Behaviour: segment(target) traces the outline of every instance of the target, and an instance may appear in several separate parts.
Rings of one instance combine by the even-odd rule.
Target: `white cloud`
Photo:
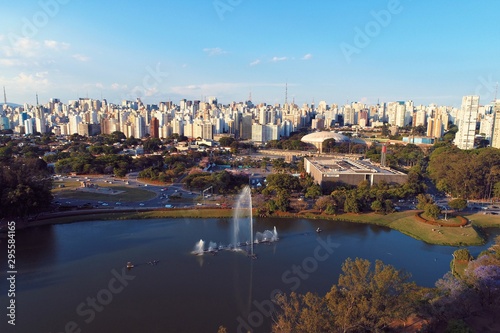
[[[194,84],[182,86],[175,86],[170,88],[170,93],[177,94],[181,96],[194,98],[204,94],[206,96],[211,95],[216,96],[237,95],[241,94],[242,90],[246,90],[252,87],[254,88],[261,87],[285,87],[284,83],[249,82],[219,82],[217,83],[207,83],[196,85]],[[288,86],[295,86],[295,84],[288,84]]]
[[[152,96],[156,95],[159,91],[157,87],[152,87],[152,88],[145,90],[145,96],[149,97]]]
[[[40,43],[32,39],[28,38],[19,38],[13,43],[8,46],[3,46],[1,49],[6,57],[17,57],[28,58],[38,56],[40,53]]]
[[[309,54],[305,54],[302,58],[302,60],[309,60],[313,57],[311,53],[307,53]]]
[[[69,43],[54,41],[56,40],[45,40],[44,43],[45,47],[49,49],[58,50],[56,51],[63,50],[67,50],[70,46],[70,44]]]
[[[24,66],[27,64],[19,59],[9,58],[0,58],[0,66],[7,67],[11,67]]]
[[[90,60],[90,57],[80,54],[76,54],[72,55],[73,58],[81,62],[86,62]]]
[[[260,59],[257,59],[255,60],[248,65],[253,66],[254,66],[259,64],[261,61]]]
[[[42,86],[46,86],[50,83],[46,77],[48,73],[46,72],[40,72],[33,75],[34,74],[27,74],[23,72],[14,77],[13,81],[17,84],[24,86],[26,88],[30,87],[37,88]]]
[[[45,72],[39,72],[35,73],[35,76],[38,78],[43,78],[47,76],[48,75],[48,71],[43,71]]]
[[[226,54],[227,52],[222,49],[218,47],[214,48],[204,48],[203,51],[204,52],[208,54],[210,56],[216,56]]]
[[[116,91],[117,90],[124,90],[128,88],[129,87],[125,84],[114,83],[112,84],[111,85],[111,89]]]
[[[271,61],[272,62],[277,62],[284,61],[288,59],[287,57],[276,57],[276,56],[272,58]]]
[[[0,65],[7,67],[23,67],[21,66],[42,67],[56,63],[56,59],[62,55],[58,53],[69,49],[70,44],[53,40],[45,40],[41,42],[31,38],[24,37],[13,40],[9,43],[3,43],[0,47]],[[5,35],[1,37],[5,40]]]

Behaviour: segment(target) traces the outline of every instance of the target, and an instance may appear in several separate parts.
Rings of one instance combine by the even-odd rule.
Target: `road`
[[[88,176],[84,175],[76,176],[66,176],[57,180],[65,182],[74,181],[86,181],[94,183],[98,185],[104,183],[127,187],[138,188],[155,193],[155,197],[149,200],[133,202],[126,202],[116,201],[111,194],[108,200],[96,200],[64,198],[64,191],[56,196],[55,202],[62,205],[81,206],[90,206],[94,208],[161,208],[167,206],[171,208],[195,206],[200,195],[199,193],[195,193],[184,189],[182,183],[175,183],[168,185],[155,185],[138,179],[138,172],[128,173],[125,178],[121,179],[115,178],[110,175]],[[181,199],[169,199],[170,196],[176,194],[181,194]]]

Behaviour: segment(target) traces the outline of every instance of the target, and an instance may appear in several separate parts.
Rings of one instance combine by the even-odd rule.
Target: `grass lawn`
[[[53,183],[54,187],[52,190],[52,192],[55,196],[55,194],[74,189],[80,187],[80,182],[74,181],[65,181],[67,182],[59,181],[54,181]],[[64,187],[59,187],[60,185],[64,185]]]
[[[88,200],[116,201],[127,202],[135,202],[146,201],[155,198],[156,194],[150,191],[132,187],[123,186],[112,184],[99,184],[99,188],[111,188],[122,193],[114,194],[81,191],[75,190],[80,187],[80,182],[65,182],[65,188],[59,188],[57,182],[55,182],[56,188],[52,190],[54,195],[60,198]]]
[[[142,211],[132,211],[112,213],[109,212],[105,213],[95,213],[57,217],[38,221],[37,224],[60,224],[96,220],[115,220],[138,219],[172,218],[231,218],[234,212],[230,209],[193,209],[189,210],[181,209],[160,209],[162,210]]]
[[[472,245],[479,245],[484,243],[484,239],[471,227],[461,228],[439,227],[419,222],[414,218],[415,211],[406,211],[402,212],[398,212],[387,215],[383,215],[374,213],[360,214],[342,214],[334,216],[322,215],[314,215],[310,216],[306,215],[302,217],[311,218],[319,218],[323,219],[347,221],[354,222],[372,224],[390,227],[412,237],[426,242],[432,244],[459,246]],[[441,230],[441,233],[432,230]]]
[[[500,227],[500,215],[498,215],[484,214],[483,212],[479,212],[477,213],[465,215],[463,216],[465,217],[473,222],[473,225],[479,226],[483,228],[496,227]]]

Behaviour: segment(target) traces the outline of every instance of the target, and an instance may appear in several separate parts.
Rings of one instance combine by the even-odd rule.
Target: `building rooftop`
[[[368,173],[394,175],[404,175],[404,173],[385,167],[374,164],[369,160],[357,160],[345,158],[338,158],[319,157],[315,158],[307,158],[311,163],[315,167],[326,176],[330,175],[349,174],[366,174]]]

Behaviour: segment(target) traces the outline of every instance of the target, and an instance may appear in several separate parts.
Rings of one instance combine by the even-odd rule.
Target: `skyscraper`
[[[493,126],[492,141],[491,146],[495,148],[500,148],[500,99],[497,99],[494,104],[494,108],[493,112],[494,118],[493,122]]]
[[[477,119],[479,106],[479,96],[464,96],[462,100],[462,104],[460,109],[457,115],[457,119],[458,131],[456,134],[454,142],[457,147],[461,149],[466,149],[466,150],[474,148],[474,142]]]
[[[151,118],[150,127],[150,137],[155,138],[159,138],[159,121],[156,117],[152,117],[154,118]]]

